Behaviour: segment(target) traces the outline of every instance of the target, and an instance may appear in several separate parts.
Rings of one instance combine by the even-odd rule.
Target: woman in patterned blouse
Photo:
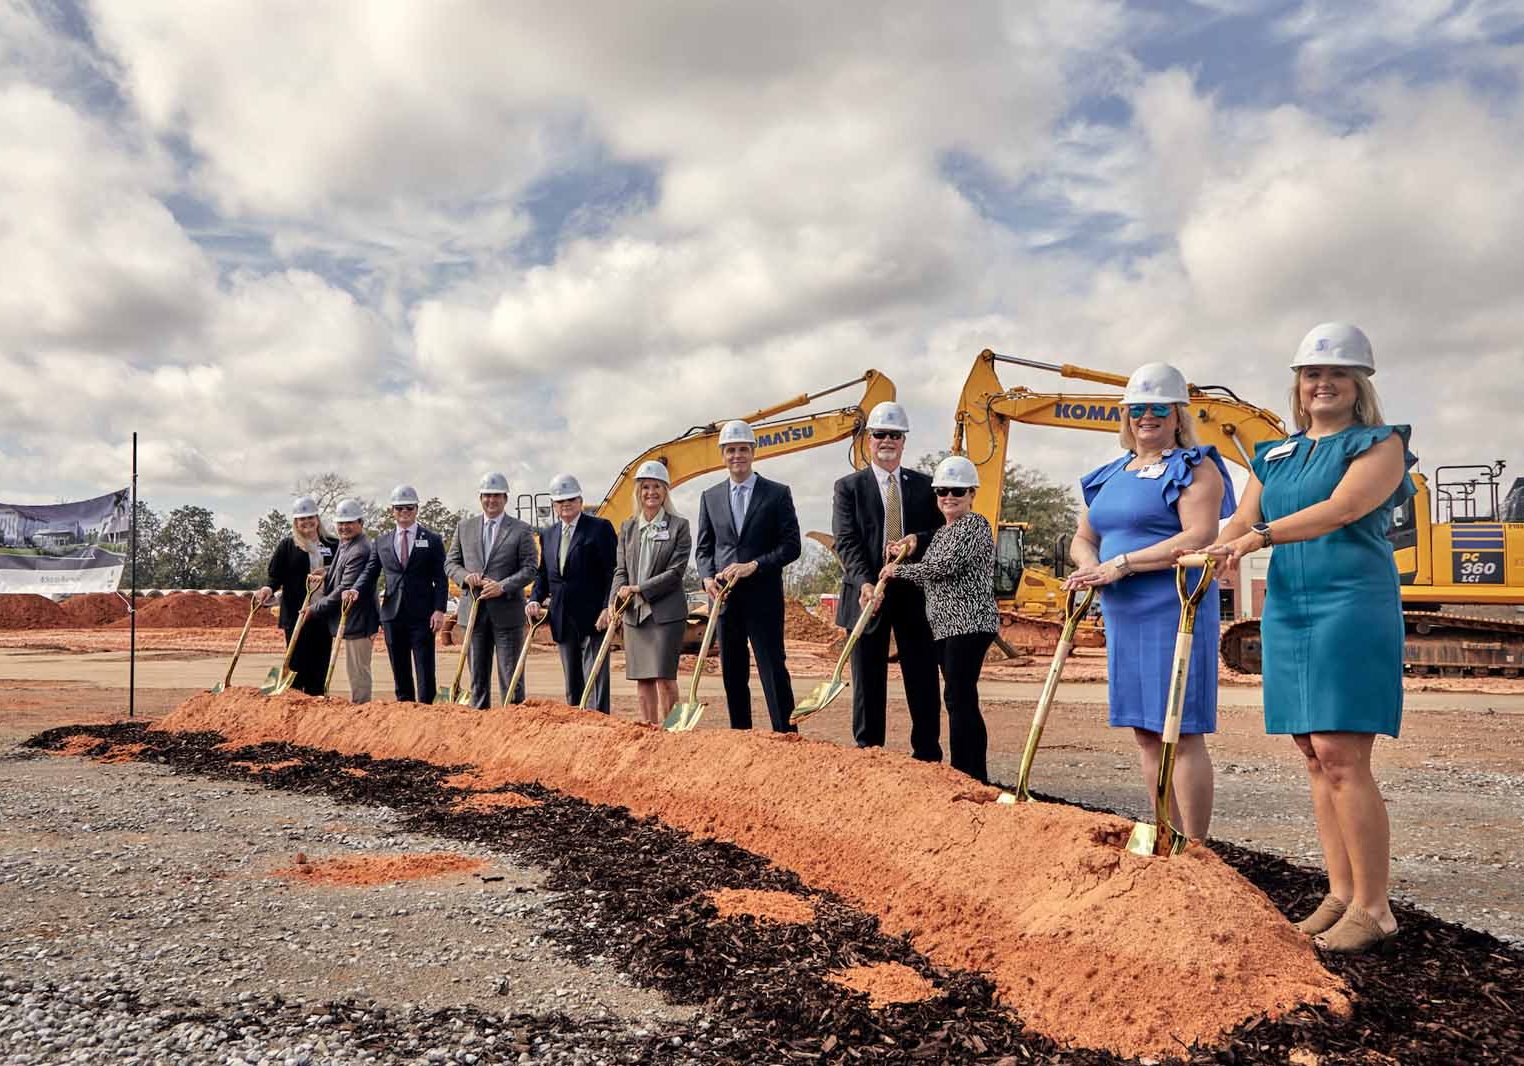
[[[970,459],[952,455],[938,463],[932,484],[946,524],[934,533],[921,563],[888,565],[881,571],[880,580],[896,578],[920,585],[925,593],[926,610],[943,679],[943,695],[948,715],[951,765],[984,783],[987,779],[987,732],[978,701],[977,684],[986,653],[997,632],[999,621],[993,595],[994,541],[988,520],[972,511],[973,495],[979,484],[978,475]],[[890,555],[903,543],[915,550],[914,535],[888,546]]]

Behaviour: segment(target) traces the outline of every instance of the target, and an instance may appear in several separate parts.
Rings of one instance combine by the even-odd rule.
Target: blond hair
[[[1378,395],[1371,380],[1370,372],[1362,368],[1349,368],[1352,372],[1352,378],[1357,393],[1352,415],[1355,423],[1368,426],[1384,425],[1384,419]],[[1292,369],[1293,379],[1289,394],[1289,403],[1295,425],[1299,431],[1308,431],[1311,425],[1310,416],[1301,405],[1299,392],[1300,378],[1300,369]]]
[[[632,489],[632,515],[638,518],[643,514],[644,507],[640,497],[640,485],[642,481],[651,481],[662,486],[662,499],[661,508],[669,510],[670,492],[670,486],[654,478],[637,478]]]
[[[1174,435],[1177,448],[1195,448],[1199,443],[1195,429],[1194,421],[1190,417],[1187,403],[1174,403],[1177,422]],[[1137,441],[1127,410],[1127,403],[1120,405],[1122,416],[1122,423],[1119,435],[1121,446],[1129,452],[1137,452]]]
[[[291,533],[293,541],[298,548],[305,552],[309,552],[320,543],[322,532],[321,520],[316,516],[310,516],[318,519],[317,535],[309,542],[297,527],[297,523],[304,519],[296,517],[291,517]]]

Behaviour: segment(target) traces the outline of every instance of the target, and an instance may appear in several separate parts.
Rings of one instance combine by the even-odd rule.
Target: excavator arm
[[[813,394],[802,394],[769,407],[736,417],[751,424],[757,435],[756,458],[765,459],[850,439],[850,461],[854,469],[860,469],[869,463],[864,431],[868,414],[875,404],[896,398],[894,382],[878,371],[870,368],[859,377]],[[672,487],[724,467],[717,439],[725,418],[710,423],[693,427],[677,438],[654,446],[632,459],[620,472],[595,513],[618,526],[633,513],[633,474],[645,460],[661,460],[669,471]],[[774,418],[857,385],[863,385],[862,395],[854,404],[836,409]]]

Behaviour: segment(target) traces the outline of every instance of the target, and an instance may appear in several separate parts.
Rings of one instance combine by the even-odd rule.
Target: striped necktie
[[[888,477],[885,507],[885,526],[886,546],[902,538],[904,534],[901,496],[897,474],[892,472]]]

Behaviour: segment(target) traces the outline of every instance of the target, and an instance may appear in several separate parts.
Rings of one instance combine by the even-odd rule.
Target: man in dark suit
[[[735,730],[752,728],[748,642],[756,655],[759,675],[774,732],[797,732],[789,720],[795,703],[785,659],[783,568],[801,555],[800,528],[789,488],[754,473],[755,434],[744,421],[730,421],[722,428],[719,443],[730,478],[701,494],[695,557],[705,588],[712,598],[719,593],[718,581],[733,584],[718,623],[721,665],[731,725]]]
[[[478,490],[482,514],[460,522],[447,555],[446,574],[462,588],[458,614],[465,624],[477,596],[481,601],[469,650],[473,706],[484,710],[491,704],[491,682],[493,658],[496,653],[499,688],[505,695],[525,635],[524,588],[534,579],[537,568],[537,551],[533,531],[526,523],[505,514],[508,486],[506,475],[495,472],[483,476]],[[523,702],[524,690],[522,679],[509,702]]]
[[[444,569],[446,546],[437,533],[417,523],[419,496],[413,485],[399,485],[391,493],[390,504],[397,528],[374,539],[377,557],[385,578],[379,616],[394,680],[396,700],[432,704],[436,695],[435,634],[443,627],[448,596],[448,583]]]
[[[356,499],[339,500],[335,508],[335,518],[340,544],[334,549],[332,561],[323,574],[322,595],[314,597],[308,609],[313,616],[324,620],[334,638],[343,642],[352,703],[368,703],[372,694],[372,659],[373,637],[379,626],[375,592],[379,569],[372,543],[363,530],[363,507]],[[339,633],[339,620],[346,606],[348,610],[343,633]]]
[[[559,648],[566,688],[566,703],[576,707],[586,686],[587,674],[598,652],[603,637],[594,627],[600,612],[607,603],[615,567],[617,536],[611,522],[583,510],[582,490],[576,478],[564,473],[552,479],[549,492],[556,519],[540,532],[541,553],[532,600],[526,607],[526,616],[533,622],[548,610],[552,636]],[[606,659],[594,684],[589,706],[605,713],[610,712],[609,665]]]
[[[843,566],[843,583],[836,623],[851,630],[871,599],[888,547],[908,534],[916,535],[915,558],[920,558],[941,520],[929,476],[901,465],[909,428],[908,416],[900,404],[890,401],[875,405],[868,418],[871,465],[835,482],[832,525],[836,552]],[[911,721],[911,748],[914,758],[940,762],[940,702],[936,661],[922,590],[907,581],[891,582],[877,612],[851,655],[853,690],[853,735],[858,747],[880,747],[885,741],[889,634],[894,634]]]

